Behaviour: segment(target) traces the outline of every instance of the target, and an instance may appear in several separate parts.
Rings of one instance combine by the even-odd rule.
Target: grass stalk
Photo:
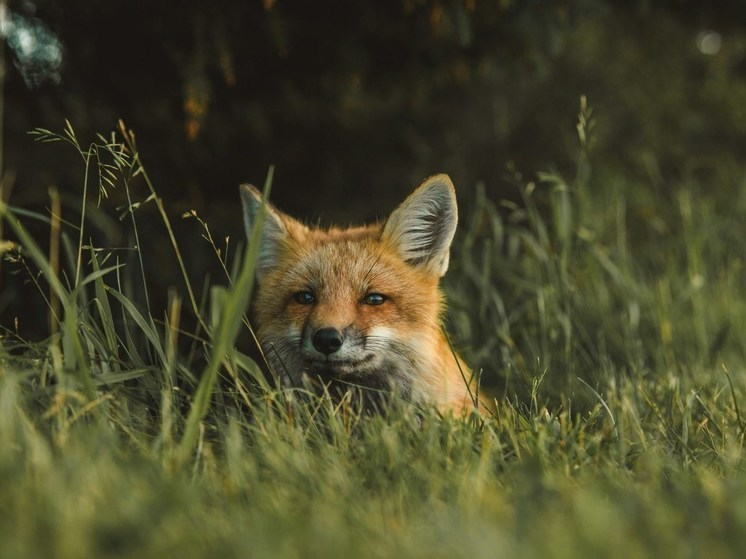
[[[188,275],[182,254],[174,234],[172,226],[164,207],[161,198],[157,196],[155,188],[145,168],[140,159],[140,155],[137,149],[136,141],[134,133],[126,128],[123,121],[119,120],[119,127],[120,131],[128,148],[133,155],[133,162],[135,165],[135,175],[141,175],[145,182],[157,207],[168,234],[170,241],[178,262],[194,315],[199,321],[203,328],[207,330],[208,328],[199,309],[191,282]]]
[[[59,194],[56,188],[52,187],[49,192],[51,205],[49,249],[49,256],[50,272],[59,279],[60,265],[61,205]],[[58,293],[50,283],[49,294],[49,305],[50,309],[49,318],[49,329],[51,338],[55,339],[59,333],[60,313],[60,301]]]

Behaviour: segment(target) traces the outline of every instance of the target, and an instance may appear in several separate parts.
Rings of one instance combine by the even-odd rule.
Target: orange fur
[[[473,401],[465,381],[472,375],[461,359],[453,353],[442,330],[443,297],[438,282],[448,267],[448,252],[456,225],[456,204],[454,187],[447,175],[437,175],[423,182],[384,223],[345,229],[333,228],[325,230],[308,227],[268,205],[261,241],[258,291],[255,303],[257,334],[271,366],[292,386],[307,385],[309,379],[334,380],[392,392],[417,403],[433,403],[443,411],[452,410],[460,415],[473,407]],[[247,232],[251,228],[261,205],[261,194],[253,187],[244,184],[241,189]],[[329,347],[318,336],[319,328],[331,332],[339,346]]]

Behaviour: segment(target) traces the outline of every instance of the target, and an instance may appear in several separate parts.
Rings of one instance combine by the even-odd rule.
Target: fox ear
[[[279,211],[275,210],[270,204],[266,203],[266,214],[262,228],[256,274],[258,282],[261,283],[263,279],[278,263],[280,247],[288,234],[286,227]],[[243,209],[244,222],[247,238],[251,241],[253,229],[262,206],[264,204],[261,192],[252,185],[245,184],[240,186],[240,192]]]
[[[450,246],[457,226],[457,206],[454,187],[449,177],[443,173],[424,180],[413,192],[390,216],[384,225],[382,237],[393,243],[405,261],[434,275],[443,276],[448,268]]]

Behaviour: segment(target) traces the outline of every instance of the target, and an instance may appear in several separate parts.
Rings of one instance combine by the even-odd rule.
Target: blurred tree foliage
[[[311,220],[350,222],[384,216],[422,177],[448,171],[466,199],[481,180],[492,198],[515,197],[514,187],[504,179],[509,162],[528,178],[542,168],[574,173],[578,147],[575,123],[579,97],[586,94],[598,120],[593,155],[602,165],[593,187],[604,188],[604,179],[649,187],[651,195],[664,196],[674,185],[694,181],[726,200],[743,178],[746,144],[746,36],[746,3],[685,0],[406,0],[305,2],[288,0],[157,1],[7,0],[6,21],[8,72],[5,78],[5,166],[14,205],[47,207],[49,185],[57,184],[69,200],[79,199],[82,177],[72,153],[32,143],[26,132],[38,126],[60,131],[67,117],[83,139],[114,128],[119,117],[137,134],[141,155],[173,215],[194,208],[210,223],[216,238],[241,236],[236,187],[241,182],[261,183],[270,163],[278,166],[273,198],[283,209]],[[195,242],[191,263],[197,275],[209,268],[209,248]],[[175,283],[167,259],[158,259],[165,285]],[[153,229],[150,249],[166,251],[160,230]],[[44,40],[42,31],[60,43],[59,58]],[[122,204],[122,192],[112,194],[111,204]],[[6,302],[1,312],[15,312]]]

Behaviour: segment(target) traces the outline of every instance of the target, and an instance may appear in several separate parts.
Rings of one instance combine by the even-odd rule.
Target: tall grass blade
[[[187,418],[184,432],[177,451],[177,466],[184,464],[195,447],[199,434],[199,427],[208,410],[213,389],[216,382],[219,369],[233,346],[253,290],[256,264],[259,255],[260,239],[266,213],[266,203],[270,194],[274,169],[270,167],[265,182],[263,192],[263,203],[254,225],[237,280],[230,287],[225,297],[225,303],[217,326],[212,333],[212,349],[208,364],[203,372]]]
[[[89,363],[79,331],[78,316],[78,308],[74,296],[65,289],[43,252],[20,222],[1,200],[0,202],[0,215],[9,225],[20,241],[21,245],[41,271],[51,288],[55,292],[63,306],[64,311],[63,328],[63,342],[67,369],[75,372],[88,398],[93,399],[95,395]]]
[[[115,328],[113,315],[107,294],[106,286],[103,280],[103,273],[94,280],[94,286],[96,298],[95,302],[99,317],[99,321],[102,326],[106,343],[106,348],[110,355],[115,356],[118,354],[118,342]],[[94,272],[97,273],[101,271],[97,255],[93,247],[91,250],[91,260]],[[118,369],[118,363],[113,365]],[[120,267],[116,265],[115,269]]]
[[[147,319],[126,296],[114,289],[107,286],[108,292],[116,298],[126,312],[135,322],[140,329],[145,335],[152,347],[156,352],[162,364],[166,364],[167,360],[162,341],[151,320]]]

